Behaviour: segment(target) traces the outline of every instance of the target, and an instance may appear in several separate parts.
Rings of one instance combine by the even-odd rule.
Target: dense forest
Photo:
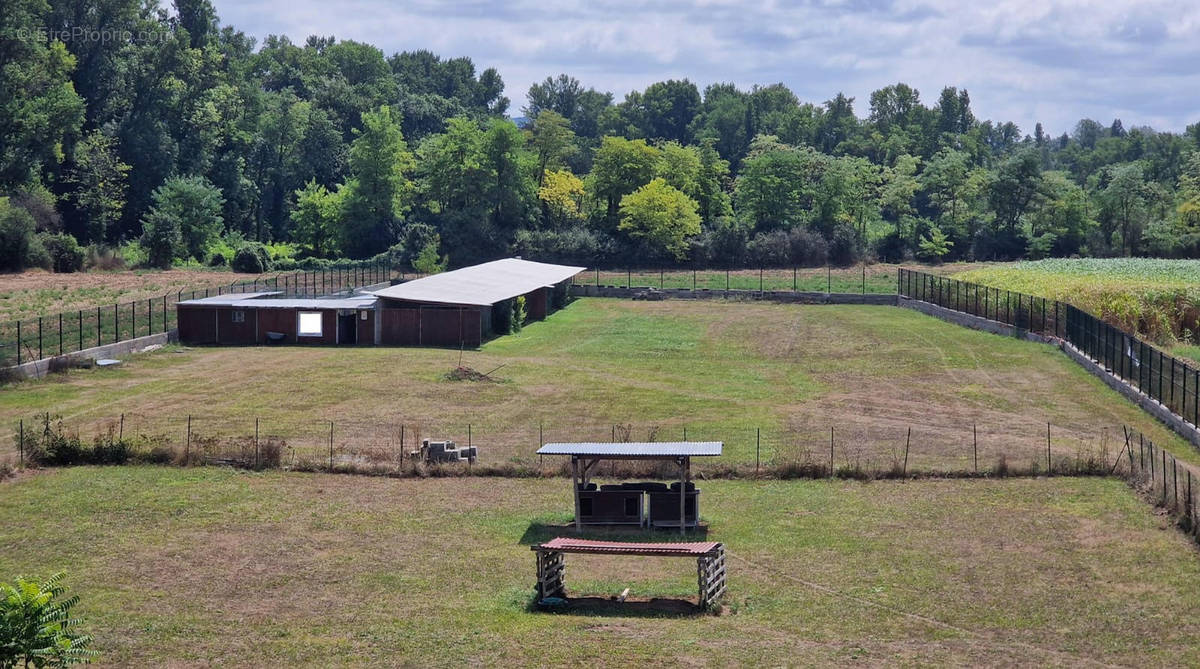
[[[801,101],[782,83],[749,88],[717,83],[702,90],[686,79],[658,82],[618,100],[563,73],[532,86],[515,110],[497,71],[419,49],[388,55],[372,45],[313,35],[301,44],[273,35],[260,44],[219,20],[209,0],[177,0],[170,8],[139,0],[8,0],[0,27],[0,269],[42,266],[62,271],[98,266],[235,263],[244,269],[384,254],[429,270],[508,254],[593,265],[676,263],[721,266],[850,263],[865,259],[933,261],[1083,255],[1200,256],[1200,122],[1179,134],[1086,119],[1062,135],[975,118],[967,90],[945,87],[929,106],[903,82],[877,90],[864,103],[839,93],[821,103]]]

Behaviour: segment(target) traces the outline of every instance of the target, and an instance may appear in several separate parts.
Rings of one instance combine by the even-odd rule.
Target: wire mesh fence
[[[992,320],[1043,336],[1060,338],[1109,372],[1156,401],[1193,426],[1200,426],[1200,370],[1188,362],[1171,356],[1152,344],[1071,305],[1030,295],[988,287],[912,270],[900,269],[898,285],[902,296]]]
[[[397,272],[386,262],[346,263],[325,269],[286,273],[218,286],[170,292],[160,296],[0,323],[0,368],[74,353],[90,348],[167,332],[177,327],[175,304],[181,301],[231,293],[280,292],[285,296],[304,297],[333,295],[365,286],[388,282],[395,277],[405,281],[422,275]]]
[[[726,444],[722,457],[695,463],[697,472],[714,475],[827,476],[866,478],[923,475],[978,475],[1035,474],[1078,469],[1081,462],[1107,460],[1122,445],[1122,427],[1068,426],[1041,423],[967,424],[955,431],[942,426],[858,423],[814,424],[798,428],[696,428],[683,422],[619,423],[553,422],[498,424],[404,418],[281,418],[269,414],[228,416],[127,413],[121,415],[64,418],[43,414],[16,421],[0,455],[0,463],[15,465],[37,463],[36,442],[50,433],[69,436],[84,447],[107,440],[122,442],[135,454],[154,462],[288,467],[297,469],[377,472],[400,471],[413,465],[423,439],[454,441],[458,446],[478,448],[477,466],[496,471],[517,469],[558,474],[565,463],[535,454],[547,442],[720,441]],[[597,476],[619,473],[620,463],[603,463]]]
[[[783,291],[855,294],[896,294],[896,274],[894,268],[864,264],[846,267],[732,268],[590,268],[576,279],[576,283],[588,285],[621,287],[695,290]]]
[[[1197,522],[1200,518],[1200,511],[1197,507],[1196,496],[1200,491],[1196,486],[1200,483],[1191,466],[1179,461],[1167,451],[1139,432],[1128,430],[1126,434],[1126,443],[1121,471],[1134,487],[1140,489],[1154,502],[1167,511],[1183,531],[1200,541],[1200,529]]]

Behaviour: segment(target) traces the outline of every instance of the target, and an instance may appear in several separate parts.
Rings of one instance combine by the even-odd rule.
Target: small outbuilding
[[[634,525],[655,528],[679,528],[680,532],[700,526],[699,499],[700,491],[691,483],[691,457],[718,457],[723,449],[723,442],[586,442],[582,443],[547,443],[537,450],[537,455],[570,455],[572,465],[572,478],[576,528],[581,529],[584,524],[605,525]],[[679,482],[669,485],[658,482],[630,482],[598,486],[590,481],[592,469],[603,460],[670,461],[679,467]]]
[[[394,285],[374,292],[380,300],[380,316],[382,323],[382,343],[400,345],[457,345],[460,340],[475,346],[495,333],[506,331],[495,321],[498,316],[508,314],[515,300],[523,296],[528,320],[542,320],[558,306],[565,304],[568,287],[572,279],[586,268],[534,262],[516,258],[507,258],[434,275]]]
[[[496,312],[509,313],[516,299],[524,296],[527,320],[541,320],[565,301],[569,283],[583,268],[541,263],[509,258],[404,282],[372,292],[322,298],[292,297],[276,292],[226,294],[178,302],[177,311],[180,342],[192,344],[254,345],[258,344],[365,345],[476,347],[502,329],[492,327]]]

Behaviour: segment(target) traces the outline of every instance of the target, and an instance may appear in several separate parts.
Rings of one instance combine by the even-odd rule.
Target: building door
[[[357,311],[352,311],[348,314],[338,314],[338,333],[337,340],[340,345],[357,345]]]

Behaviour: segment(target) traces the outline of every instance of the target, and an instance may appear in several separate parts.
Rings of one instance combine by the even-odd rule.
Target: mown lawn
[[[805,460],[827,461],[832,428],[836,463],[885,468],[901,458],[911,428],[909,468],[973,468],[973,426],[977,426],[980,469],[991,467],[1003,456],[1011,467],[1044,461],[1046,424],[1052,423],[1052,447],[1057,457],[1105,449],[1111,458],[1124,443],[1120,425],[1130,424],[1184,457],[1197,460],[1193,450],[1051,347],[970,331],[908,310],[891,307],[805,306],[756,303],[584,299],[519,333],[462,353],[462,364],[493,375],[495,383],[447,381],[442,377],[459,363],[459,351],[409,348],[176,348],[131,358],[119,368],[92,370],[0,388],[0,420],[8,428],[42,410],[62,415],[67,426],[88,438],[125,415],[125,433],[158,437],[183,447],[189,414],[196,439],[253,438],[257,417],[261,436],[286,439],[289,458],[327,458],[332,420],[336,452],[384,460],[397,458],[402,427],[407,449],[422,437],[448,437],[479,446],[484,462],[533,462],[540,442],[621,439],[718,439],[726,442],[726,461],[740,463]],[[10,438],[0,443],[13,458]]]
[[[641,663],[799,665],[818,663],[1021,665],[1135,664],[1188,666],[1200,662],[1200,565],[1195,548],[1116,480],[1067,478],[912,482],[704,482],[702,507],[711,537],[729,550],[730,595],[720,615],[682,615],[646,602],[550,614],[527,611],[535,574],[529,545],[559,532],[550,526],[570,519],[564,480],[464,479],[405,480],[288,473],[255,474],[215,468],[79,468],[33,473],[0,485],[0,577],[64,571],[105,664],[194,666],[551,664],[588,663],[615,667]],[[567,582],[572,594],[610,597],[628,586],[637,600],[694,596],[695,567],[692,561],[568,556]],[[655,534],[640,538],[671,540],[675,535]]]

